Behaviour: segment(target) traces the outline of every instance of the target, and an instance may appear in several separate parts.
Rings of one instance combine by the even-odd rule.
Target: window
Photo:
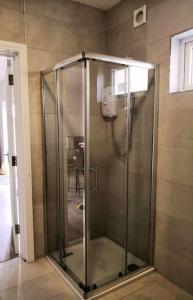
[[[183,39],[181,42],[181,49],[180,68],[181,79],[180,82],[181,86],[181,90],[192,90],[193,88],[193,36],[187,39]]]
[[[130,69],[130,84],[129,91],[132,92],[146,91],[148,88],[148,69],[146,68],[137,67],[131,66]],[[112,75],[113,79],[114,95],[118,95],[125,94],[126,92],[126,69],[116,69],[115,71],[114,69]]]
[[[175,92],[182,91],[193,90],[193,29],[187,31],[174,36],[171,39],[171,47],[170,68],[170,93]]]
[[[114,91],[114,95],[118,95],[125,94],[126,92],[126,70],[124,69],[116,69],[118,70],[113,70],[113,83]]]

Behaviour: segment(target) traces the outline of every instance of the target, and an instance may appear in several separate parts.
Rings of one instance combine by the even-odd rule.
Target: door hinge
[[[17,166],[17,156],[12,156],[12,166]]]
[[[13,74],[9,74],[8,77],[9,84],[10,86],[14,85],[14,78]]]
[[[19,224],[15,224],[15,234],[20,234],[20,225]]]

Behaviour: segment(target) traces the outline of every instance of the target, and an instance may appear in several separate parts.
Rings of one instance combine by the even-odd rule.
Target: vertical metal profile
[[[62,210],[62,201],[63,197],[62,196],[62,192],[61,175],[62,170],[61,169],[62,159],[61,154],[62,156],[61,145],[61,141],[62,137],[61,130],[62,126],[61,123],[60,94],[60,69],[56,71],[55,77],[56,97],[56,141],[57,147],[56,145],[57,153],[57,183],[58,213],[58,228],[59,248],[59,255],[60,265],[62,266],[63,255],[62,251],[63,247],[62,243],[63,239],[63,233],[62,222],[63,224],[62,215],[63,211]]]
[[[128,257],[127,253],[128,243],[128,211],[129,191],[129,153],[130,149],[131,133],[131,104],[130,85],[130,67],[129,65],[126,69],[126,85],[127,113],[127,118],[126,139],[127,147],[126,166],[125,165],[126,171],[126,193],[125,197],[126,205],[126,222],[125,227],[126,225],[125,232],[125,274],[127,274],[127,269]]]
[[[48,253],[48,249],[47,244],[48,244],[47,239],[48,239],[47,224],[47,172],[46,153],[46,144],[47,146],[46,140],[47,142],[46,135],[46,124],[45,113],[46,115],[45,108],[46,105],[45,100],[45,86],[44,82],[45,78],[43,78],[47,75],[44,75],[41,71],[40,77],[41,75],[41,93],[42,103],[43,121],[42,135],[43,137],[42,141],[43,143],[43,175],[44,173],[43,180],[43,192],[44,210],[44,225],[45,243],[45,252]]]
[[[154,96],[153,94],[154,100],[153,99],[154,106],[153,111],[154,117],[153,122],[153,126],[152,147],[153,147],[152,154],[152,170],[151,187],[151,191],[150,206],[151,204],[150,211],[150,243],[150,265],[154,266],[154,256],[155,236],[155,232],[156,202],[156,182],[157,162],[157,145],[158,125],[158,104],[159,98],[158,100],[159,91],[159,87],[158,83],[159,77],[159,69],[157,65],[154,71]]]
[[[85,281],[85,288],[89,287],[88,286],[89,278],[88,266],[89,254],[89,243],[90,237],[89,218],[89,214],[90,188],[90,61],[85,59],[83,62],[83,90],[84,112],[84,135],[85,139],[84,160],[85,179],[84,208],[84,236],[83,240],[84,244],[84,261]]]

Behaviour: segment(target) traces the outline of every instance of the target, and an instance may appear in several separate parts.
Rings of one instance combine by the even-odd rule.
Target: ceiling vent
[[[135,10],[134,9],[133,16],[133,24],[134,28],[138,27],[146,23],[147,21],[147,5],[144,5],[139,8]]]

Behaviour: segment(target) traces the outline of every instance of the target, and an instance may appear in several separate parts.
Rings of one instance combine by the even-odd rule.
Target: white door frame
[[[8,55],[15,53],[16,57],[14,69],[14,83],[16,118],[16,141],[17,155],[18,185],[19,205],[20,227],[20,256],[28,262],[34,262],[34,241],[33,218],[32,189],[31,162],[31,154],[30,131],[29,105],[28,86],[28,78],[27,55],[27,45],[0,40],[0,54]]]

